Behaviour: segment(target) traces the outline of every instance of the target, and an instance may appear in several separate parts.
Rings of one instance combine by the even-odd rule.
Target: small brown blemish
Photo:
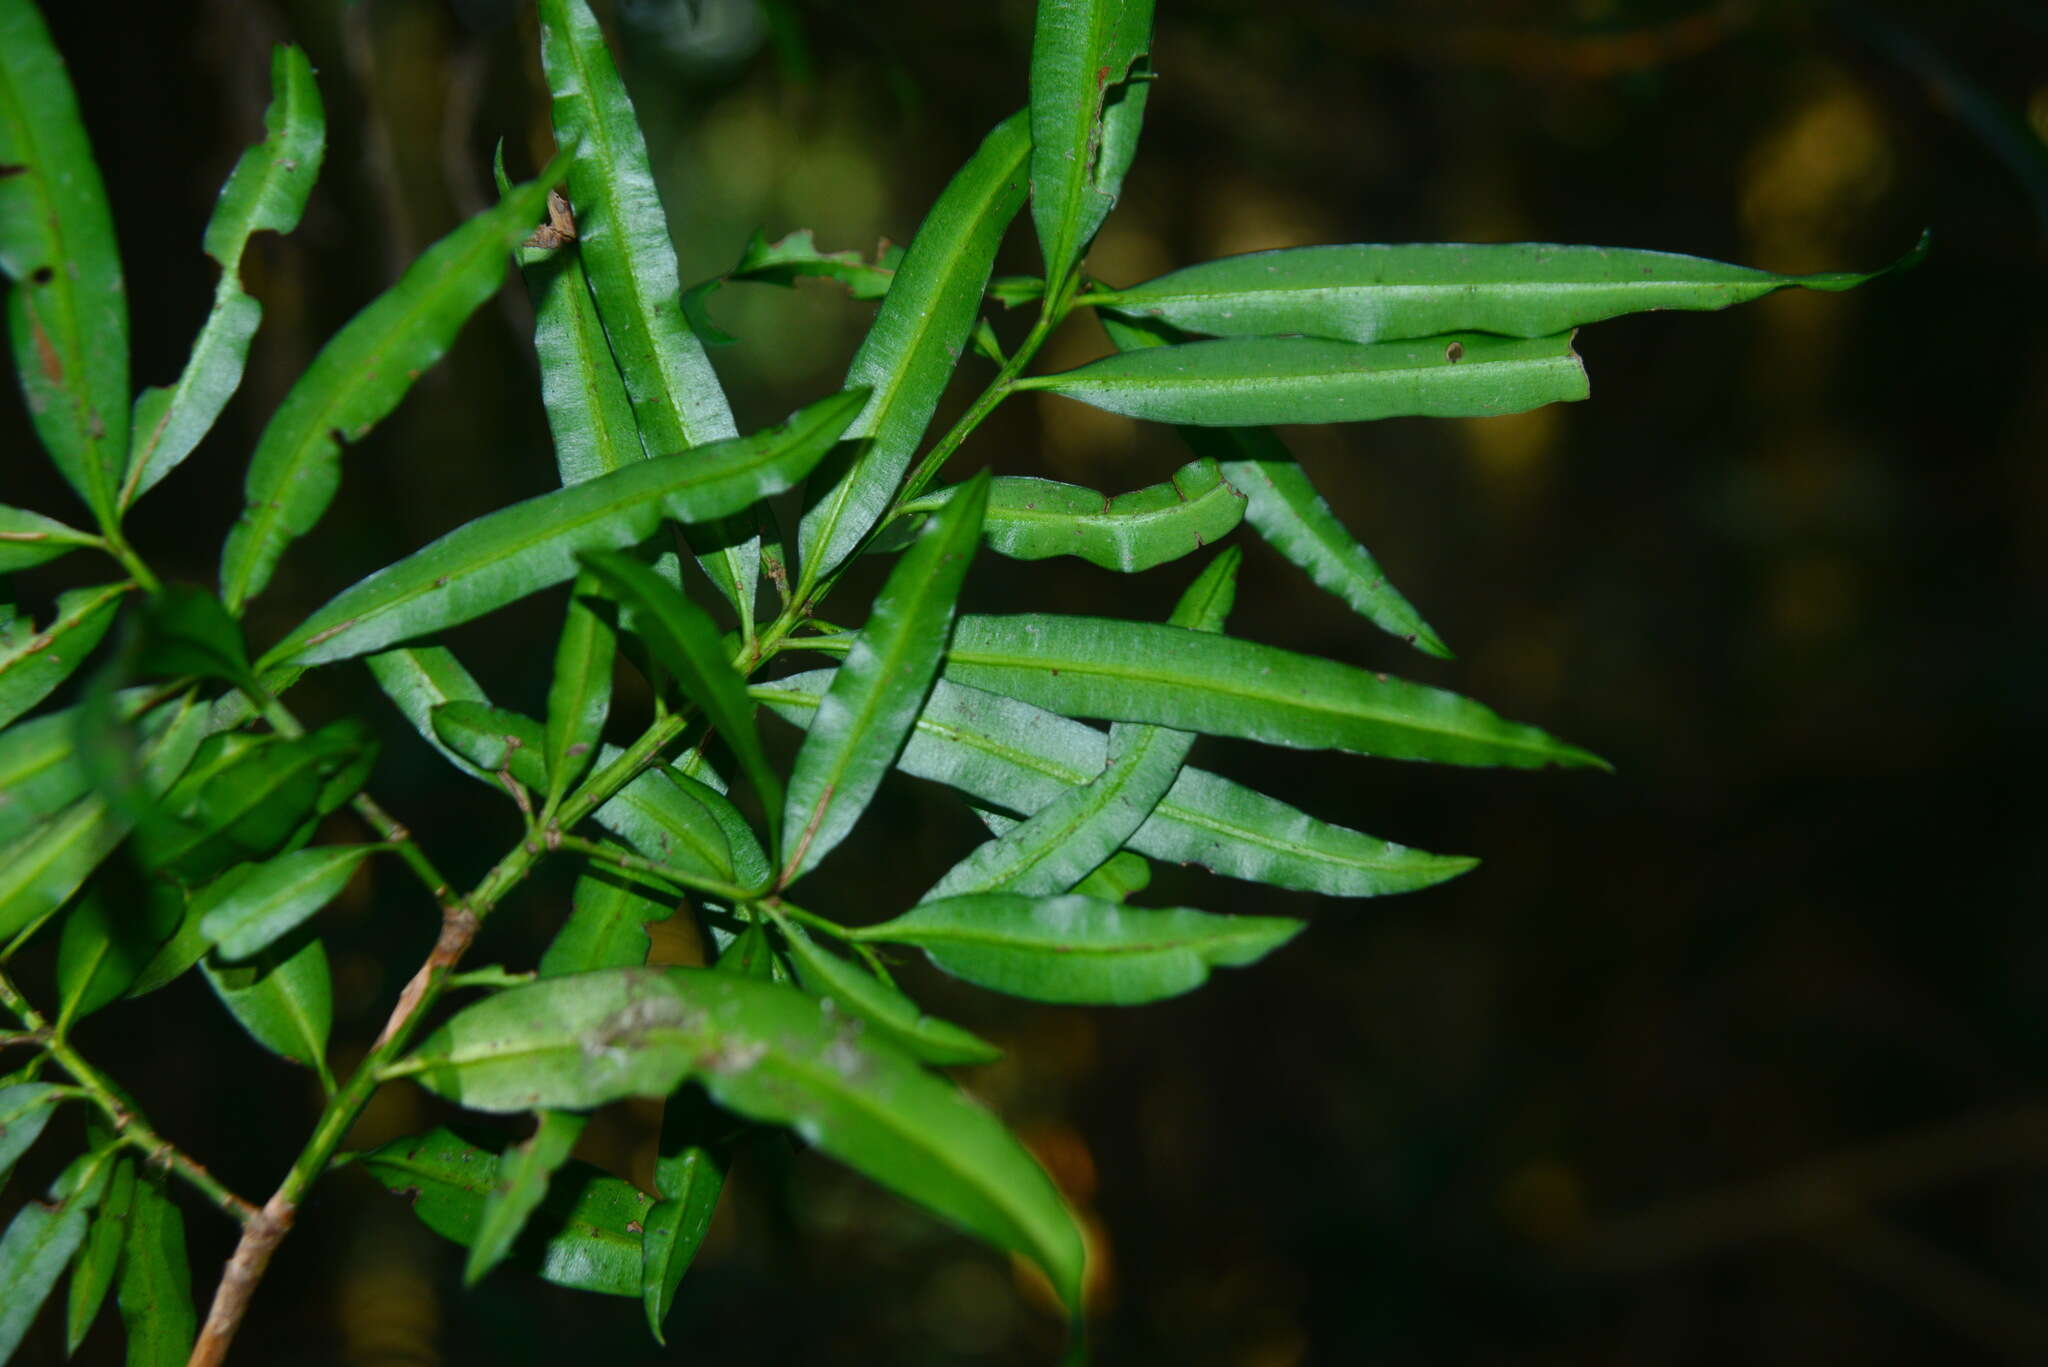
[[[643,1225],[638,1221],[628,1221],[625,1227],[627,1231],[636,1234],[640,1234],[644,1232]]]
[[[1453,341],[1448,344],[1445,351],[1446,362],[1454,364],[1462,360],[1465,350],[1461,342]]]

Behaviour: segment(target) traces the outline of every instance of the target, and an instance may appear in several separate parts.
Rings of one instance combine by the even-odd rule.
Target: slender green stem
[[[847,940],[850,934],[847,928],[821,915],[810,912],[797,905],[778,897],[766,899],[762,904],[771,914],[785,916],[842,941]]]
[[[118,524],[103,524],[102,548],[119,563],[145,592],[153,595],[161,591],[161,583],[146,563],[124,538]]]
[[[557,849],[581,854],[624,873],[640,875],[650,884],[659,883],[663,890],[672,889],[701,892],[735,903],[743,903],[759,895],[756,891],[718,880],[704,878],[656,861],[629,854],[599,842],[565,836],[556,841]]]

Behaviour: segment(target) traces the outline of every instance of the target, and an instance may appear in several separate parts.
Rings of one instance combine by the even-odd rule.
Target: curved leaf
[[[112,1150],[100,1149],[78,1157],[59,1174],[42,1201],[31,1200],[20,1208],[0,1239],[0,1286],[7,1290],[0,1298],[0,1364],[11,1359],[61,1274],[85,1239],[89,1214],[104,1192],[112,1161]],[[9,6],[0,0],[0,16]]]
[[[313,1068],[331,1093],[333,1084],[324,1056],[332,1019],[332,986],[328,960],[323,944],[315,938],[285,957],[273,951],[247,966],[225,966],[206,960],[202,967],[218,998],[255,1041],[281,1057]]]
[[[579,552],[632,546],[654,534],[663,516],[696,523],[724,515],[790,486],[826,453],[865,399],[860,391],[846,391],[798,410],[785,425],[709,447],[641,461],[617,472],[537,496],[474,519],[404,559],[371,574],[336,596],[265,654],[258,667],[329,662],[365,653],[393,642],[461,623],[576,576]]]
[[[1416,890],[1467,872],[1477,861],[1416,850],[1318,820],[1298,809],[1200,769],[1185,768],[1128,846],[1157,859],[1200,866],[1226,876],[1334,896],[1362,897]],[[940,681],[935,686],[897,765],[906,772],[940,782],[987,802],[1029,814],[1103,772],[1108,740],[1100,730],[1007,697]],[[834,673],[828,670],[792,676],[752,690],[755,697],[798,727],[807,725]]]
[[[458,769],[483,782],[496,785],[490,775],[443,743],[434,729],[432,711],[441,704],[453,701],[488,702],[482,689],[456,657],[443,646],[398,648],[368,657],[365,662],[377,684],[422,737]]]
[[[917,945],[944,971],[994,991],[1047,1002],[1131,1005],[1183,994],[1203,984],[1212,966],[1240,966],[1256,961],[1304,929],[1304,922],[1280,918],[1214,915],[1186,908],[1139,909],[1077,895],[1037,898],[1008,893],[985,893],[927,902],[890,921],[854,932],[854,939]]]
[[[937,1065],[986,1063],[1002,1058],[1002,1051],[958,1026],[924,1013],[915,1001],[854,964],[818,947],[795,922],[778,919],[801,985],[811,995],[833,1003],[866,1024],[874,1032],[919,1061]]]
[[[1416,341],[1362,344],[1304,338],[1256,337],[1196,342],[1110,356],[1073,370],[1017,381],[1018,389],[1041,389],[1131,417],[1203,426],[1347,422],[1403,416],[1468,417],[1516,413],[1555,402],[1584,399],[1589,392],[1585,372],[1568,335],[1522,340],[1468,333]]]
[[[63,1089],[50,1083],[28,1082],[0,1088],[0,1185],[4,1183],[17,1161],[33,1144],[65,1097]]]
[[[124,1155],[114,1160],[106,1193],[93,1212],[88,1232],[74,1260],[66,1304],[66,1355],[74,1356],[100,1310],[113,1283],[132,1212],[137,1184],[134,1160]]]
[[[228,895],[212,904],[201,919],[200,932],[215,944],[221,959],[240,960],[253,956],[293,930],[339,895],[365,857],[377,852],[377,846],[322,846],[279,856],[255,867]]]
[[[156,885],[131,889],[120,883],[109,889],[104,880],[68,912],[64,920],[57,953],[57,980],[60,1004],[57,1029],[65,1032],[78,1020],[122,998],[179,924],[185,905],[175,890]]]
[[[633,1095],[663,1096],[694,1075],[719,1105],[765,1123],[788,1125],[825,1152],[1000,1247],[1023,1254],[1041,1265],[1070,1307],[1078,1304],[1082,1251],[1079,1231],[1051,1181],[995,1117],[893,1049],[854,1039],[814,1000],[788,988],[702,969],[619,969],[546,980],[505,991],[457,1013],[391,1073],[412,1073],[428,1088],[474,1110],[501,1111],[547,1106],[586,1108]]]
[[[180,1367],[193,1347],[197,1322],[191,1295],[189,1267],[182,1215],[163,1190],[162,1180],[146,1173],[137,1185],[121,1262],[118,1302],[128,1337],[129,1367]]]
[[[0,272],[15,282],[6,300],[12,351],[32,423],[59,471],[105,527],[117,522],[116,490],[128,449],[129,321],[118,247],[106,194],[62,59],[31,0],[0,0],[0,210]]]
[[[431,708],[430,725],[438,740],[464,761],[489,774],[507,773],[527,787],[543,787],[547,779],[542,754],[545,741],[543,725],[524,715],[483,702],[458,700]]]
[[[893,498],[972,330],[1001,236],[1024,202],[1023,168],[1031,146],[1026,114],[1020,112],[997,126],[948,185],[919,228],[871,328],[848,369],[847,384],[871,386],[874,395],[848,433],[841,456],[823,467],[805,491],[806,510],[797,534],[803,586],[813,586],[850,556]]]
[[[513,1250],[513,1262],[549,1282],[572,1289],[620,1296],[638,1296],[641,1253],[640,1227],[652,1203],[646,1193],[583,1162],[570,1162],[558,1172],[528,1224],[528,1238]],[[406,1195],[415,1215],[432,1231],[466,1247],[476,1243],[489,1195],[498,1183],[500,1156],[467,1143],[443,1127],[424,1134],[398,1139],[363,1154],[357,1163],[391,1191]]]
[[[81,665],[110,627],[121,598],[135,587],[131,581],[71,590],[59,595],[54,615],[48,627],[18,636],[12,642],[0,641],[0,726],[5,726],[43,700]]]
[[[658,1197],[644,1221],[641,1295],[650,1332],[657,1342],[666,1345],[662,1328],[681,1280],[705,1239],[722,1193],[734,1143],[734,1123],[711,1108],[693,1088],[667,1099],[655,1175]]]
[[[510,1253],[514,1242],[549,1191],[550,1178],[564,1165],[588,1121],[585,1115],[549,1110],[538,1114],[534,1133],[505,1152],[497,1161],[495,1181],[485,1194],[463,1273],[465,1285],[474,1285]]]
[[[1121,903],[1134,893],[1144,890],[1151,881],[1151,867],[1143,857],[1126,850],[1118,852],[1074,887],[1074,893],[1105,901]]]
[[[1132,71],[1151,45],[1152,0],[1042,0],[1038,6],[1031,61],[1032,211],[1050,282],[1062,282],[1115,202],[1133,153],[1146,87],[1142,72]],[[1111,105],[1122,105],[1113,119],[1107,117]]]
[[[325,119],[311,63],[301,49],[280,43],[272,52],[272,100],[265,114],[266,137],[244,151],[222,189],[205,233],[204,250],[221,268],[212,309],[192,347],[185,369],[171,388],[148,388],[134,401],[133,440],[120,496],[124,508],[150,489],[189,455],[209,430],[240,383],[251,339],[261,322],[262,306],[243,289],[238,266],[249,236],[260,230],[288,234],[296,228],[325,156]]]
[[[1482,705],[1458,695],[1266,645],[1170,626],[1090,617],[1025,614],[963,617],[956,626],[946,668],[947,678],[1072,716],[1136,721],[1305,749],[1335,748],[1368,755],[1458,764],[1539,767],[1546,764],[1606,766],[1597,757],[1526,725],[1507,722]]]
[[[330,339],[284,398],[260,437],[245,480],[245,506],[224,544],[221,566],[221,595],[234,613],[265,587],[286,546],[314,526],[330,504],[339,482],[342,446],[359,440],[400,403],[418,375],[440,359],[471,314],[495,293],[503,274],[505,253],[531,229],[558,168],[552,167],[442,238],[417,259],[396,282]]]
[[[646,925],[669,918],[675,911],[674,905],[657,900],[640,887],[599,871],[586,871],[579,876],[571,896],[571,911],[536,966],[543,979],[602,968],[636,967],[645,963],[651,945]]]
[[[891,572],[807,734],[794,765],[783,824],[793,843],[778,880],[786,886],[811,868],[852,829],[910,731],[939,664],[959,592],[981,527],[989,480],[984,471],[960,487],[960,492],[933,518]]]
[[[549,690],[544,752],[547,777],[547,799],[550,807],[567,793],[595,756],[610,706],[617,641],[610,620],[592,606],[583,592],[595,586],[579,580],[578,591],[572,592],[557,647],[554,670]]]
[[[1364,343],[1419,338],[1468,331],[1527,338],[1546,337],[1620,315],[1651,310],[1719,310],[1789,287],[1842,291],[1917,263],[1930,245],[1925,238],[1910,254],[1876,272],[1786,275],[1666,252],[1541,243],[1352,245],[1313,246],[1248,253],[1186,267],[1130,288],[1091,295],[1086,301],[1133,317],[1157,319],[1192,332],[1229,337],[1294,334]]]
[[[79,546],[98,544],[99,538],[38,513],[0,504],[0,574],[13,573],[54,559]]]

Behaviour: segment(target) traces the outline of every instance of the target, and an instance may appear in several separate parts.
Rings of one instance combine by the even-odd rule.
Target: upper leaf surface
[[[1114,202],[1136,142],[1135,114],[1142,111],[1142,91],[1134,92],[1140,107],[1124,110],[1114,135],[1105,146],[1104,110],[1151,43],[1152,0],[1040,0],[1034,29],[1030,81],[1032,211],[1050,282],[1060,282],[1075,263]]]

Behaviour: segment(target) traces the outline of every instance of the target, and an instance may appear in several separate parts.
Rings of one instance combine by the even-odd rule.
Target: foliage
[[[121,577],[61,595],[49,621],[0,620],[0,965],[41,936],[57,940],[55,1010],[0,982],[27,1065],[0,1081],[0,1176],[71,1102],[93,1115],[84,1152],[0,1235],[0,1361],[69,1267],[72,1344],[116,1291],[133,1361],[220,1360],[274,1246],[377,1087],[405,1077],[474,1112],[532,1113],[532,1137],[499,1153],[439,1128],[355,1157],[435,1231],[468,1247],[472,1282],[501,1264],[569,1287],[639,1298],[657,1339],[748,1126],[779,1127],[1044,1273],[1080,1335],[1085,1263],[1078,1220],[1019,1139],[937,1068],[992,1060],[994,1046],[928,1012],[892,978],[882,946],[912,947],[966,983],[1036,1001],[1130,1006],[1186,993],[1297,938],[1301,921],[1136,905],[1156,858],[1283,888],[1356,898],[1429,887],[1473,866],[1344,828],[1184,763],[1196,735],[1464,766],[1600,766],[1597,756],[1459,695],[1227,634],[1241,522],[1368,621],[1433,656],[1449,650],[1325,506],[1270,424],[1512,413],[1588,395],[1573,329],[1642,308],[1717,309],[1788,286],[1842,290],[1870,275],[1784,276],[1659,253],[1531,244],[1322,246],[1209,261],[1120,290],[1088,278],[1084,261],[1133,161],[1153,80],[1147,0],[1041,0],[1030,60],[1030,106],[993,128],[900,253],[820,252],[808,232],[749,242],[734,272],[685,292],[628,92],[586,0],[540,0],[541,52],[560,152],[430,249],[312,359],[254,448],[216,588],[161,583],[123,529],[126,512],[195,449],[237,386],[262,311],[237,271],[250,234],[295,228],[322,162],[326,124],[310,64],[280,46],[265,137],[233,169],[204,240],[221,280],[181,378],[130,398],[125,300],[109,210],[63,66],[30,0],[0,0],[0,245],[14,358],[39,436],[92,527],[0,506],[0,572],[99,553]],[[500,284],[509,257],[525,275],[561,489],[490,511],[351,586],[271,642],[248,639],[248,609],[333,499],[351,445],[393,410]],[[255,1043],[314,1072],[326,1109],[278,1191],[259,1208],[165,1141],[70,1036],[76,1022],[198,969]],[[729,281],[785,285],[824,276],[880,307],[838,393],[806,398],[785,424],[739,435],[699,334],[704,296]],[[516,805],[523,835],[464,893],[368,793],[379,754],[363,718],[304,725],[282,699],[308,672],[361,663],[426,745]],[[1165,484],[1111,495],[1032,477],[941,479],[952,457],[1004,398],[1031,389],[1181,428],[1194,458]],[[440,937],[365,1056],[342,1078],[329,1065],[332,983],[319,918],[372,860],[401,862],[442,917]],[[891,769],[937,780],[976,803],[993,834],[909,908],[867,906],[828,858],[847,839],[888,840],[869,812]],[[979,547],[1016,560],[1068,555],[1125,575],[1187,562],[1196,572],[1166,623],[1061,614],[955,614]],[[439,634],[558,585],[570,584],[544,718],[496,707]],[[575,904],[534,972],[457,969],[480,927],[550,861],[575,869]],[[588,1111],[637,1096],[666,1104],[655,1192],[570,1159]],[[172,1177],[244,1227],[236,1261],[199,1326]],[[1098,314],[1116,352],[1064,373],[1030,369],[1052,330],[1081,309]],[[817,613],[863,556],[894,557],[858,629],[828,625]],[[646,925],[682,912],[705,936],[708,968],[649,967]],[[1029,201],[1045,277],[991,280],[996,250]],[[997,367],[955,424],[931,427],[972,339]],[[986,306],[1036,301],[1037,320],[1006,356],[985,322]],[[763,711],[802,733],[786,771],[761,736]],[[618,716],[622,670],[644,682],[652,716]],[[322,839],[345,806],[379,838]],[[770,499],[797,490],[796,538],[785,543]],[[446,1015],[440,999],[460,985],[488,995]],[[834,663],[789,673],[800,651]]]

